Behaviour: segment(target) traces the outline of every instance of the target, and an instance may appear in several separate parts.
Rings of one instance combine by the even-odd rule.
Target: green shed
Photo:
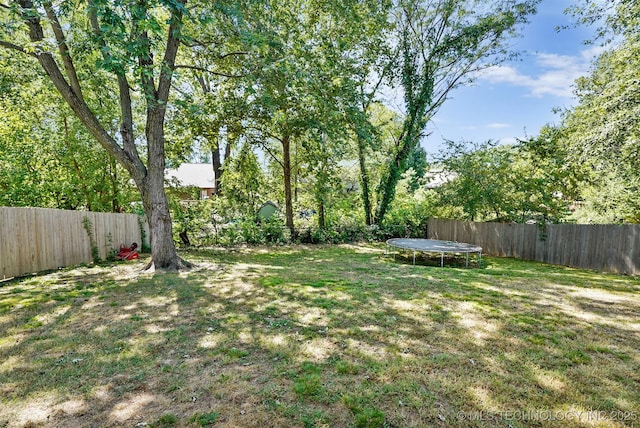
[[[257,216],[259,220],[268,220],[272,218],[274,214],[278,211],[278,207],[273,202],[269,201],[267,201],[261,206],[257,212]]]

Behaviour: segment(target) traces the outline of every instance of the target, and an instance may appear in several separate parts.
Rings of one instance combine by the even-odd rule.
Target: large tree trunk
[[[295,231],[293,221],[292,191],[291,180],[291,170],[290,147],[290,136],[286,135],[281,139],[283,150],[283,171],[284,179],[285,201],[285,222],[286,226],[290,231],[291,239],[294,239],[295,235]]]
[[[150,242],[154,268],[164,270],[177,270],[191,266],[179,257],[173,240],[172,225],[168,202],[164,189],[165,151],[164,128],[164,105],[159,105],[148,108],[146,132],[148,149],[148,157],[147,174],[138,184],[150,229]]]
[[[169,208],[163,185],[164,177],[159,181],[156,176],[159,174],[150,172],[148,175],[138,187],[142,196],[146,215],[150,230],[150,241],[152,257],[152,264],[157,269],[173,271],[181,269],[191,265],[183,261],[178,255],[173,241],[172,224]]]

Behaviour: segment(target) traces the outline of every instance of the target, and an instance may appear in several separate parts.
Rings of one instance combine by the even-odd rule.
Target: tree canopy
[[[535,10],[539,0],[346,0],[188,2],[180,0],[129,1],[95,0],[79,1],[16,0],[0,7],[0,49],[2,123],[0,127],[0,183],[9,190],[0,195],[0,203],[45,205],[77,209],[128,210],[133,182],[151,227],[152,253],[157,267],[176,269],[186,266],[176,253],[169,205],[164,190],[164,169],[195,158],[210,160],[215,174],[216,197],[236,215],[247,219],[267,199],[283,207],[285,223],[293,239],[302,213],[316,213],[317,226],[324,229],[338,218],[381,226],[388,222],[402,222],[401,212],[414,217],[438,211],[437,205],[468,219],[557,220],[564,217],[571,200],[581,202],[612,182],[624,182],[627,188],[616,196],[626,219],[637,218],[632,196],[638,179],[638,41],[633,1],[619,0],[604,21],[616,44],[595,63],[591,75],[578,81],[579,106],[566,113],[561,126],[542,128],[540,135],[512,146],[496,146],[490,142],[451,143],[438,163],[458,177],[438,190],[424,189],[428,160],[420,144],[426,137],[425,128],[456,88],[470,82],[477,71],[511,58],[510,43]],[[380,101],[380,88],[392,89],[402,100],[402,111],[392,111]],[[603,11],[587,1],[574,10],[588,21]]]

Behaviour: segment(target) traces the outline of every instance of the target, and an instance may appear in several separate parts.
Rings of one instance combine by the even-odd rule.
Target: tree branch
[[[36,56],[42,67],[60,94],[79,119],[102,146],[128,170],[134,178],[140,178],[140,172],[137,165],[108,133],[101,124],[85,102],[79,98],[66,81],[51,52],[38,52]],[[30,40],[35,43],[43,42],[44,34],[39,15],[35,10],[31,0],[17,0],[22,10],[22,19],[28,28]]]
[[[211,92],[211,86],[208,81],[205,81],[204,77],[195,73],[196,74],[195,78],[198,83],[203,91],[203,93],[208,94]]]
[[[153,55],[151,51],[151,42],[146,31],[141,32],[135,35],[135,36],[141,43],[140,53],[138,55],[138,64],[140,68],[140,80],[143,92],[147,100],[147,103],[149,107],[159,99],[154,80],[153,65]],[[133,26],[137,29],[137,25]]]
[[[258,142],[258,143],[273,159],[275,161],[284,169],[284,163],[277,158],[277,157],[265,143],[261,141]]]
[[[194,70],[222,77],[233,78],[242,78],[247,76],[246,74],[244,75],[236,75],[213,71],[206,68],[192,65],[184,65],[180,64],[182,65],[175,65],[175,69],[177,69],[181,68]]]
[[[57,42],[60,55],[62,59],[63,65],[71,87],[75,92],[79,99],[84,100],[82,93],[81,88],[73,62],[66,40],[64,33],[57,16],[50,1],[44,1],[43,5],[52,28]]]
[[[157,100],[165,105],[168,98],[171,85],[172,75],[175,69],[175,61],[180,42],[182,26],[183,13],[180,7],[186,5],[186,0],[178,0],[177,2],[180,6],[176,7],[171,11],[171,15],[165,54],[162,62],[161,71],[159,78],[157,94]]]
[[[135,136],[133,126],[133,121],[132,104],[130,94],[130,87],[124,70],[121,70],[116,73],[118,83],[119,103],[122,116],[121,120],[120,133],[122,138],[124,151],[138,167],[143,172],[145,168],[138,154],[135,144]],[[94,2],[90,0],[89,7],[89,16],[92,29],[94,36],[98,39],[101,46],[102,55],[105,60],[111,59],[111,55],[103,39]]]
[[[224,59],[230,56],[237,56],[244,55],[248,55],[248,52],[240,51],[236,52],[232,52],[224,54],[219,55],[218,58],[219,59]]]
[[[23,47],[12,43],[0,40],[0,47],[4,47],[10,49],[29,55],[35,58],[37,58],[37,54],[32,52],[27,52],[26,48]]]

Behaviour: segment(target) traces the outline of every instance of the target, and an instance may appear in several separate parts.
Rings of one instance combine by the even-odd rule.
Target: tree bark
[[[290,231],[291,239],[294,239],[295,235],[295,231],[293,221],[292,191],[291,180],[291,170],[290,147],[290,135],[285,135],[281,141],[283,149],[283,171],[285,195],[285,222],[286,226]]]
[[[189,266],[179,258],[173,239],[172,222],[170,214],[168,201],[164,189],[165,152],[164,129],[164,105],[158,104],[149,108],[148,113],[146,132],[148,151],[147,175],[137,184],[143,199],[143,203],[150,227],[150,240],[153,263],[156,269],[171,270],[178,270]]]

